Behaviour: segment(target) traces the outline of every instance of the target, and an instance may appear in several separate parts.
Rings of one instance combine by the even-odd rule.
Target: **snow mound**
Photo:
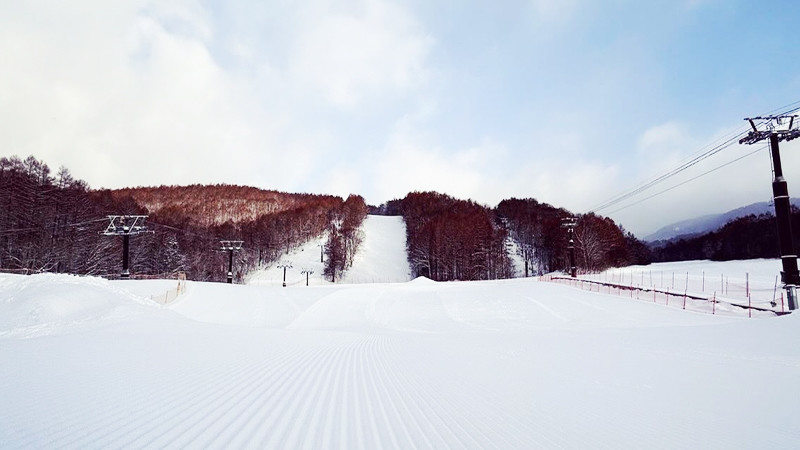
[[[0,336],[8,336],[31,337],[59,333],[79,323],[90,323],[105,319],[125,317],[155,304],[146,299],[134,295],[124,290],[114,289],[107,279],[59,274],[39,274],[27,276],[16,275],[3,277],[0,283]]]
[[[410,281],[410,283],[415,284],[420,284],[424,285],[426,284],[430,285],[438,283],[424,276],[420,276]]]

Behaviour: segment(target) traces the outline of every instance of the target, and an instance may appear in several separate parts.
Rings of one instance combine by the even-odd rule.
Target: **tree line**
[[[236,254],[235,277],[239,282],[250,271],[270,264],[307,242],[331,231],[336,223],[335,245],[328,243],[335,266],[331,274],[339,274],[350,265],[357,248],[358,230],[367,210],[363,198],[354,195],[345,200],[335,196],[284,193],[230,185],[198,186],[167,186],[113,190],[91,190],[85,181],[74,179],[66,168],[62,166],[54,176],[47,164],[31,156],[23,160],[16,156],[0,159],[0,270],[25,273],[54,272],[106,276],[118,275],[121,265],[121,239],[100,234],[108,223],[107,215],[148,215],[146,226],[152,232],[131,237],[130,262],[132,273],[139,275],[168,276],[182,270],[191,280],[224,281],[227,269],[226,255],[219,251],[221,240],[244,240],[246,246]]]
[[[472,201],[455,199],[447,195],[434,192],[416,192],[408,194],[404,199],[390,202],[386,208],[386,214],[402,214],[406,225],[408,257],[413,276],[423,276],[438,281],[463,280],[482,280],[512,277],[513,273],[505,244],[507,236],[506,231],[497,221],[491,210]]]
[[[108,276],[120,273],[122,239],[101,235],[109,215],[149,215],[146,224],[151,232],[131,238],[131,270],[136,274],[166,276],[182,270],[193,280],[224,281],[227,270],[226,254],[220,250],[220,240],[244,240],[244,248],[237,253],[234,276],[240,282],[248,272],[272,264],[310,240],[326,236],[324,277],[336,282],[351,265],[363,238],[361,225],[368,212],[404,216],[408,257],[413,274],[437,280],[483,280],[514,277],[516,272],[508,251],[515,250],[524,264],[526,276],[567,269],[567,231],[561,226],[565,217],[578,217],[575,232],[577,264],[581,271],[599,271],[611,266],[648,263],[651,256],[647,247],[608,218],[591,214],[578,215],[532,199],[506,199],[495,208],[433,192],[415,192],[377,207],[368,207],[362,197],[353,194],[346,199],[330,195],[291,194],[232,185],[165,186],[92,191],[84,181],[75,179],[63,166],[54,175],[46,164],[31,156],[23,160],[17,157],[0,158],[0,270],[27,272],[56,272]],[[669,249],[658,254],[669,255]]]
[[[496,208],[490,208],[468,200],[461,200],[435,192],[415,192],[370,209],[373,214],[402,215],[406,224],[408,257],[413,276],[425,276],[437,281],[458,280],[479,280],[515,277],[515,271],[508,252],[514,250],[523,263],[523,276],[537,275],[567,269],[569,265],[567,249],[568,239],[563,223],[565,218],[576,217],[575,238],[577,266],[584,272],[599,271],[612,266],[649,263],[650,255],[647,246],[610,219],[592,214],[576,215],[566,210],[530,199],[507,199],[500,202]]]
[[[575,218],[574,239],[576,265],[581,272],[595,272],[604,270],[610,267],[618,267],[636,264],[649,264],[651,259],[647,246],[611,219],[591,213],[583,214],[574,214],[567,210],[539,202],[534,199],[519,199],[514,198],[501,201],[495,211],[508,228],[517,245],[519,255],[524,260],[526,273],[539,274],[568,269],[569,265],[568,244],[568,234],[565,228],[564,219]]]
[[[651,244],[651,249],[654,261],[712,260],[719,261],[764,258],[776,258],[780,256],[777,232],[777,225],[775,216],[770,214],[744,216],[731,221],[717,230],[689,238],[682,238],[666,242],[660,241]],[[800,248],[800,209],[793,206],[791,214],[792,230],[794,241],[794,248]]]

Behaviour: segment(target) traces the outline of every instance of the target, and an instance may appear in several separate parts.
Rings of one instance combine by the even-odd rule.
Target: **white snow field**
[[[352,266],[338,283],[352,284],[365,283],[388,283],[409,281],[411,277],[406,255],[405,223],[401,217],[368,215],[362,226],[364,240]],[[321,245],[325,244],[327,238],[323,236],[307,243],[298,250],[285,256],[276,264],[250,274],[247,278],[247,284],[267,286],[281,286],[283,282],[284,270],[277,265],[291,264],[292,268],[286,270],[286,286],[306,285],[306,277],[302,272],[305,268],[314,271],[308,277],[308,285],[322,285],[331,284],[322,277],[324,265],[321,261]]]
[[[0,448],[516,448],[800,448],[799,406],[800,392],[800,315],[718,316],[531,279],[478,282],[436,283],[423,278],[401,283],[303,285],[235,285],[189,282],[185,293],[166,307],[147,299],[175,286],[175,281],[113,281],[64,275],[0,276]],[[745,261],[770,279],[779,267],[778,261]],[[695,263],[710,272],[717,266],[710,262]]]

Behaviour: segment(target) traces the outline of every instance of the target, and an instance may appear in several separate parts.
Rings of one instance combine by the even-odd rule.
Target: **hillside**
[[[24,160],[0,158],[3,175],[0,186],[0,270],[23,273],[55,272],[116,277],[122,272],[123,241],[129,243],[128,271],[135,277],[170,277],[182,271],[190,280],[225,281],[229,254],[222,253],[220,241],[242,241],[241,251],[237,252],[232,278],[239,283],[252,271],[275,263],[307,243],[327,236],[323,251],[331,255],[324,268],[326,278],[339,281],[357,256],[361,237],[359,227],[368,209],[363,197],[352,194],[346,199],[328,195],[292,194],[233,185],[194,186],[169,186],[92,191],[85,183],[73,179],[65,167],[52,177],[46,164],[31,157]],[[520,273],[540,274],[566,268],[566,234],[561,222],[574,213],[529,199],[507,199],[494,208],[435,192],[411,192],[403,200],[392,200],[382,211],[402,214],[406,233],[392,245],[407,248],[411,277],[424,276],[436,281],[504,279]],[[576,215],[575,236],[578,268],[596,270],[633,263],[647,263],[641,244],[609,218],[592,214]],[[122,230],[127,215],[148,215],[136,234],[126,239],[103,230]],[[361,279],[380,279],[380,273],[371,273]],[[511,247],[520,254],[508,255]],[[523,269],[515,266],[522,259]]]
[[[405,245],[405,225],[401,217],[369,215],[364,221],[362,229],[363,233],[363,240],[354,259],[352,267],[346,270],[343,278],[336,282],[346,284],[402,282],[411,280]],[[284,271],[279,265],[289,264],[293,267],[286,269],[286,286],[305,286],[306,277],[303,271],[312,271],[307,280],[310,286],[331,284],[323,275],[324,266],[322,250],[328,238],[323,235],[284,255],[274,263],[250,273],[246,280],[247,284],[262,286],[282,286]]]
[[[667,241],[678,238],[683,238],[685,239],[717,230],[733,220],[750,215],[758,216],[763,214],[774,215],[774,206],[768,202],[761,202],[752,204],[720,214],[713,214],[685,220],[674,223],[661,228],[656,232],[644,237],[644,241],[648,242],[663,241]],[[792,204],[800,208],[800,199],[793,199]]]
[[[189,222],[205,227],[219,226],[226,222],[237,223],[251,222],[261,217],[317,203],[332,205],[336,204],[337,197],[333,196],[289,193],[259,189],[254,187],[230,185],[193,185],[183,186],[139,187],[111,190],[108,194],[119,203],[129,198],[149,213],[160,217],[180,215]]]
[[[708,259],[719,261],[734,260],[744,260],[758,258],[774,258],[779,256],[777,229],[775,217],[771,214],[764,214],[759,216],[746,216],[735,219],[715,231],[691,237],[674,239],[670,241],[651,243],[651,254],[653,261],[678,261]],[[800,209],[795,208],[791,215],[794,243],[794,248],[800,248]]]

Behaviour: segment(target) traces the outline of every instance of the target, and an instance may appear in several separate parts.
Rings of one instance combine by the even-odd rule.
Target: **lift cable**
[[[644,198],[614,210],[608,213],[610,215],[626,209],[674,189],[716,171],[755,154],[768,148],[769,147],[765,145],[735,159],[720,165],[689,179]]]
[[[11,234],[28,232],[33,231],[40,231],[45,230],[50,228],[46,227],[37,226],[39,227],[22,228],[14,229],[0,230],[0,234]],[[103,218],[101,219],[97,219],[80,222],[61,225],[57,225],[58,228],[75,227],[106,221],[109,219]]]
[[[704,152],[692,157],[692,158],[666,173],[656,177],[628,191],[618,195],[595,207],[590,210],[595,212],[600,210],[607,209],[624,201],[676,175],[710,157],[738,143],[739,139],[747,134],[749,127],[747,127],[730,137],[725,141]]]
[[[750,127],[746,125],[738,128],[732,132],[720,138],[714,143],[710,144],[710,148],[707,146],[689,157],[676,167],[661,175],[655,177],[618,194],[592,208],[589,212],[594,212],[610,208],[619,204],[680,173],[706,159],[738,143],[738,140],[750,131]],[[800,111],[800,99],[769,112],[765,115],[770,115],[781,110],[780,115],[785,115]],[[726,165],[724,164],[708,172],[709,173]],[[764,121],[758,124],[763,125]],[[731,162],[739,161],[737,159]]]

